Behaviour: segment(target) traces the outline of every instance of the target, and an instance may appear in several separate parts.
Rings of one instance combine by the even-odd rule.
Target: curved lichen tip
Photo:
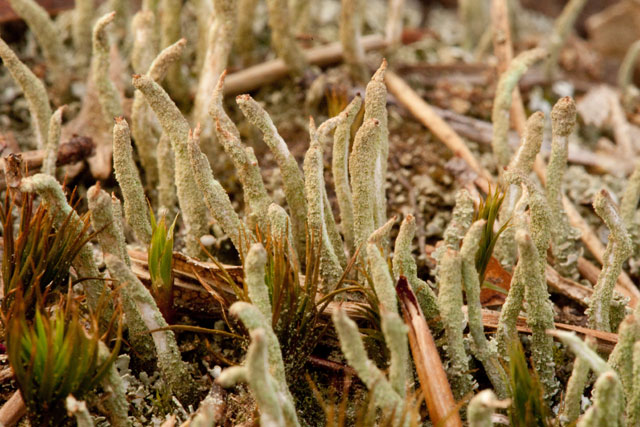
[[[94,43],[97,43],[100,47],[104,49],[108,49],[108,43],[106,39],[106,34],[104,31],[107,26],[114,21],[116,16],[116,12],[114,11],[101,16],[96,23],[93,30],[93,37]]]

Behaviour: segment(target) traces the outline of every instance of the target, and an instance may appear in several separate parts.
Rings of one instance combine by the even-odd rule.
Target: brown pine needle
[[[462,424],[453,395],[436,346],[425,318],[414,294],[404,276],[400,276],[396,288],[397,295],[402,309],[404,319],[409,328],[409,341],[421,387],[427,406],[430,419],[433,425],[441,425],[445,427],[461,427]]]

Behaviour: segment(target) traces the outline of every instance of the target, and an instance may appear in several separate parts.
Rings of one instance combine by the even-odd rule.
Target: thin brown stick
[[[546,280],[550,290],[563,295],[577,302],[584,307],[588,306],[587,300],[593,293],[593,289],[585,286],[563,277],[554,269],[550,265],[546,265]]]
[[[584,335],[592,336],[598,340],[598,345],[599,349],[608,353],[612,351],[618,341],[618,335],[614,333],[606,332],[568,324],[555,322],[555,327],[561,330],[572,331]],[[483,309],[482,312],[483,326],[494,329],[498,327],[500,313],[493,310]],[[527,319],[525,317],[519,316],[517,322],[517,330],[520,332],[529,334],[532,332],[527,323]],[[466,311],[466,306],[462,309]]]
[[[450,427],[461,427],[462,424],[450,386],[438,352],[438,350],[427,323],[415,296],[404,276],[400,276],[396,289],[402,310],[404,319],[409,328],[409,341],[420,383],[432,424]]]
[[[242,70],[228,75],[225,81],[224,92],[226,96],[250,92],[260,87],[274,82],[288,75],[290,70],[284,62],[280,59],[275,59]],[[310,64],[321,66],[326,66],[340,61],[343,56],[342,48],[340,42],[336,42],[303,51],[307,61]],[[361,39],[362,46],[365,51],[376,50],[384,48],[386,44],[383,36],[375,34],[366,36]]]
[[[489,182],[491,182],[491,175],[476,159],[460,136],[432,109],[430,105],[426,102],[400,77],[391,71],[387,70],[385,77],[385,81],[389,90],[398,100],[407,109],[426,127],[450,149],[456,155],[462,158],[479,177],[477,181],[478,186],[484,191],[488,191]]]
[[[513,56],[513,48],[512,43],[507,0],[493,0],[491,7],[491,23],[493,31],[493,40],[494,54],[498,60],[497,69],[499,75],[505,72],[508,68]],[[513,91],[512,97],[511,114],[511,121],[518,133],[523,136],[526,122],[526,115],[519,89],[517,86]]]
[[[17,424],[20,420],[26,413],[26,407],[21,395],[20,391],[15,391],[9,400],[5,402],[3,406],[0,409],[0,425],[5,425],[3,426],[9,427]]]
[[[94,145],[91,138],[78,136],[74,136],[67,142],[60,145],[57,158],[56,165],[61,166],[74,163],[85,159],[91,156],[94,151]],[[14,154],[22,158],[22,164],[26,167],[30,174],[38,172],[42,166],[45,155],[45,150],[32,150]],[[6,160],[3,157],[0,161],[0,190],[5,189],[5,181],[4,174]]]
[[[598,276],[601,270],[595,265],[586,259],[581,257],[578,261],[578,269],[582,277],[583,277],[594,286],[596,285]]]

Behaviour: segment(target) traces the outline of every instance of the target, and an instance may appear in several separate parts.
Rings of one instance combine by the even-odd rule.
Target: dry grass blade
[[[404,276],[400,276],[396,288],[397,295],[402,309],[404,319],[409,327],[409,340],[412,353],[418,375],[427,406],[431,422],[435,425],[440,425],[446,427],[456,427],[462,425],[455,401],[435,343],[423,314],[415,296]]]
[[[492,193],[490,186],[486,198],[480,200],[480,203],[474,215],[474,221],[481,220],[486,220],[486,224],[482,236],[476,255],[476,268],[478,272],[481,286],[484,286],[485,277],[486,271],[496,243],[500,235],[508,226],[510,221],[508,220],[501,226],[499,230],[494,232],[494,225],[503,202],[506,195],[505,191],[499,187]]]

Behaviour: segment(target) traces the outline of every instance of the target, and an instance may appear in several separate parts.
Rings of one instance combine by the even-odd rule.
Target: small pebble
[[[215,365],[213,369],[212,370],[212,375],[214,379],[216,379],[220,376],[222,369],[219,365]]]
[[[215,237],[209,234],[208,234],[201,236],[200,240],[203,245],[207,247],[213,246],[216,240]]]

